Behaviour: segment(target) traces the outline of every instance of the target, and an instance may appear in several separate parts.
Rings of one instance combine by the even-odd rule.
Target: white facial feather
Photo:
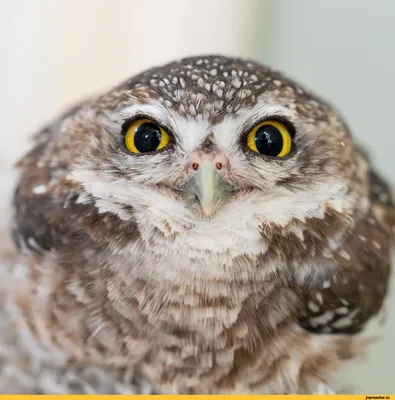
[[[128,219],[121,205],[128,205],[133,207],[142,237],[148,241],[152,241],[150,233],[153,227],[157,228],[163,232],[165,236],[172,236],[175,232],[178,236],[168,242],[166,248],[161,247],[163,252],[172,252],[176,251],[188,255],[192,250],[202,254],[208,251],[214,253],[229,253],[233,257],[247,253],[253,255],[262,254],[268,249],[260,233],[262,225],[273,223],[285,227],[295,218],[303,221],[307,218],[323,218],[326,207],[331,207],[341,212],[346,212],[352,209],[355,203],[355,199],[346,195],[344,191],[345,187],[341,181],[334,181],[319,185],[310,190],[298,193],[297,198],[288,194],[274,195],[257,192],[240,201],[230,202],[211,220],[198,220],[184,204],[153,189],[132,183],[122,179],[115,181],[108,177],[104,177],[94,172],[78,170],[70,174],[70,179],[77,181],[83,185],[86,191],[96,198],[96,205],[100,212],[112,212],[122,219]]]

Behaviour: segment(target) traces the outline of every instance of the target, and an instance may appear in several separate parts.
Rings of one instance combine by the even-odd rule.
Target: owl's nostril
[[[208,164],[218,173],[222,174],[228,169],[229,165],[228,159],[225,154],[221,151],[213,151],[208,153],[198,150],[191,154],[189,160],[188,164],[188,168],[189,172],[197,171],[202,169],[204,165]]]

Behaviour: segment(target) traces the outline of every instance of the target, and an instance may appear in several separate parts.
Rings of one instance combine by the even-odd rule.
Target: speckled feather
[[[335,393],[331,378],[345,362],[358,356],[367,344],[363,336],[366,324],[382,314],[390,269],[390,249],[395,219],[391,193],[387,184],[373,172],[369,161],[357,148],[344,122],[332,107],[278,72],[248,60],[213,56],[189,58],[145,71],[104,94],[81,103],[37,134],[31,151],[19,162],[21,173],[14,199],[13,237],[19,252],[8,250],[5,270],[4,309],[0,322],[11,321],[19,335],[4,339],[4,347],[14,345],[12,355],[0,356],[0,390],[18,392],[122,393],[151,391],[185,393]],[[179,191],[190,179],[188,164],[194,151],[206,154],[226,154],[228,163],[221,176],[238,190],[213,218],[207,220],[184,204]],[[293,154],[281,160],[250,153],[243,143],[244,134],[263,118],[284,118],[296,128]],[[159,154],[134,156],[122,149],[122,124],[140,114],[155,119],[172,132],[172,144]]]

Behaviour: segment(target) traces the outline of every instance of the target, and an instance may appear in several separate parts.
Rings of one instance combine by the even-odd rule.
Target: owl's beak
[[[186,196],[187,204],[191,206],[196,203],[197,199],[201,209],[206,217],[209,217],[215,214],[224,204],[228,200],[232,193],[232,186],[223,180],[221,176],[216,171],[211,163],[208,162],[201,165],[195,176],[183,187],[187,194]]]

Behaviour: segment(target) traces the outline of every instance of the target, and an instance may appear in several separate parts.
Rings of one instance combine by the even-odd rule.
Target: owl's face
[[[365,166],[355,148],[343,122],[329,106],[280,74],[253,62],[221,57],[195,57],[152,69],[133,78],[106,94],[88,103],[64,122],[62,130],[68,133],[59,139],[61,151],[74,157],[69,177],[84,189],[79,202],[93,201],[100,212],[114,213],[122,221],[136,219],[141,234],[146,241],[169,239],[187,248],[192,243],[191,232],[223,234],[223,242],[200,244],[202,250],[230,252],[236,256],[246,251],[258,254],[270,244],[264,238],[282,232],[285,236],[291,234],[303,240],[303,232],[309,221],[324,220],[330,213],[347,225],[365,189],[363,182]]]

